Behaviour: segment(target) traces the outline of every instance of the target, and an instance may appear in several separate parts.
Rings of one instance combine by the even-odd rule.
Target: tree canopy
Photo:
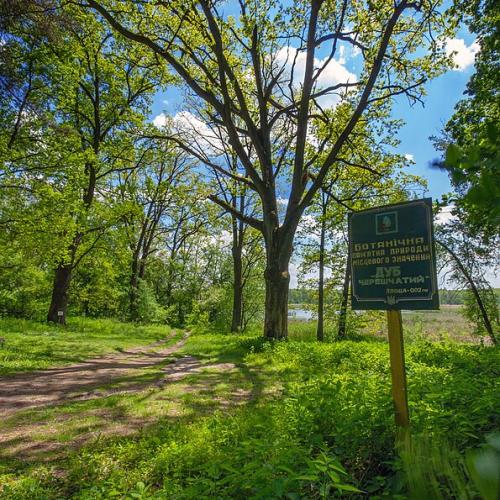
[[[457,2],[456,11],[466,22],[470,30],[476,34],[480,48],[475,61],[475,71],[467,85],[466,97],[456,105],[454,114],[445,126],[443,142],[447,144],[446,155],[442,164],[450,173],[450,178],[458,194],[452,200],[461,206],[467,215],[468,224],[487,239],[500,235],[500,178],[499,174],[500,156],[500,133],[498,122],[500,111],[499,91],[500,87],[500,38],[498,21],[500,10],[498,2],[487,0],[477,0],[473,2]]]
[[[452,24],[437,3],[424,1],[330,2],[318,0],[298,2],[285,6],[278,2],[240,2],[232,13],[220,2],[171,2],[158,5],[154,2],[127,3],[125,8],[119,2],[90,0],[84,3],[96,11],[121,35],[148,48],[179,76],[194,98],[200,101],[205,123],[223,127],[225,139],[237,156],[245,173],[236,174],[219,165],[217,169],[221,174],[249,187],[257,193],[262,207],[262,217],[248,217],[213,194],[210,199],[248,224],[262,232],[266,247],[266,301],[265,336],[281,338],[287,335],[287,301],[289,281],[288,269],[295,233],[300,219],[335,164],[354,170],[370,169],[370,165],[345,161],[354,138],[368,121],[373,128],[386,117],[394,96],[406,95],[411,102],[421,100],[424,93],[424,82],[444,71],[449,61],[440,42],[452,32]],[[337,64],[341,50],[360,51],[363,63],[359,75],[348,74],[333,83],[324,78],[331,64]],[[325,128],[324,139],[313,148],[308,147],[311,130],[315,127]],[[284,214],[280,217],[278,202],[280,190],[288,200]],[[337,105],[335,113],[325,112],[327,98]]]

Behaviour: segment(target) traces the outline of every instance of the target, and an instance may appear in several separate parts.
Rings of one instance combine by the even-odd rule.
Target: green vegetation
[[[497,105],[488,83],[497,81],[496,4],[489,0],[471,2],[368,0],[226,1],[0,0],[0,500],[94,499],[275,499],[361,498],[498,500],[500,489],[498,299],[487,278],[498,263]],[[470,97],[460,103],[446,129],[451,142],[445,163],[455,189],[454,206],[435,228],[438,266],[459,291],[442,291],[443,311],[403,312],[412,440],[396,439],[385,315],[384,311],[351,311],[347,213],[421,197],[427,181],[408,172],[414,154],[399,148],[402,103],[424,103],[427,82],[453,68],[448,42],[461,42],[459,20],[481,35],[476,75],[469,84]],[[313,312],[314,321],[288,320],[288,303]],[[301,289],[289,292],[294,259]]]
[[[0,336],[5,339],[0,349],[0,376],[8,375],[18,372],[42,369],[77,362],[91,357],[109,352],[116,352],[123,349],[139,345],[143,345],[164,339],[174,333],[166,325],[141,325],[126,323],[108,319],[97,319],[72,318],[66,327],[61,327],[39,323],[34,321],[9,318],[0,318]]]
[[[449,306],[443,305],[439,311],[403,311],[404,335],[406,342],[415,340],[430,341],[452,341],[462,343],[477,343],[484,342],[483,338],[475,334],[474,324],[469,321],[464,317],[462,306]],[[374,312],[355,315],[355,328],[350,327],[350,338],[359,338],[367,335],[371,337],[376,336],[383,339],[386,335],[386,321],[384,312]],[[290,328],[295,340],[313,340],[316,330],[316,322],[290,319]],[[327,323],[325,329],[326,338],[331,341],[336,339],[336,331],[333,324]],[[301,307],[307,308],[307,304]]]
[[[480,49],[475,59],[475,72],[469,81],[465,93],[466,97],[456,104],[454,114],[444,127],[441,149],[447,148],[441,164],[450,172],[450,179],[455,189],[455,193],[449,197],[461,209],[470,229],[485,240],[489,240],[498,245],[498,236],[500,229],[500,182],[498,174],[498,165],[500,161],[500,132],[498,124],[499,109],[498,91],[500,84],[500,63],[499,24],[500,8],[497,2],[490,0],[478,0],[470,1],[456,0],[455,5],[457,17],[467,25],[470,31],[476,33]]]
[[[24,412],[15,417],[16,425],[39,424],[38,442],[57,441],[70,444],[89,431],[96,439],[74,452],[47,453],[43,462],[2,458],[0,481],[2,498],[153,498],[319,498],[353,494],[359,489],[374,498],[402,498],[424,486],[433,498],[474,497],[486,480],[480,475],[475,480],[474,452],[466,464],[463,452],[481,447],[487,436],[500,427],[497,412],[499,351],[494,348],[446,343],[431,343],[416,339],[407,346],[408,379],[413,441],[419,453],[399,459],[394,451],[394,433],[387,342],[371,337],[331,344],[314,343],[314,329],[307,340],[303,331],[296,337],[293,323],[289,342],[270,342],[254,335],[236,336],[209,334],[192,336],[179,355],[195,356],[205,368],[169,383],[148,385],[136,394],[119,394],[44,410]],[[13,418],[1,424],[3,432],[14,426]],[[133,429],[132,422],[142,419],[143,429]],[[149,371],[150,382],[162,374]],[[112,421],[122,429],[106,429]]]

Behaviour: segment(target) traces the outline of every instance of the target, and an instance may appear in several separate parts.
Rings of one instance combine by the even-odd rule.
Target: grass
[[[0,336],[5,338],[4,346],[0,348],[0,376],[10,375],[19,372],[36,370],[73,363],[95,356],[136,346],[149,344],[165,338],[171,333],[171,329],[164,325],[139,325],[108,319],[71,318],[66,327],[50,325],[29,320],[6,318],[0,318]]]
[[[487,434],[499,429],[498,411],[500,351],[494,348],[448,342],[430,342],[414,336],[406,351],[413,440],[422,444],[415,456],[409,454],[401,461],[394,452],[394,431],[387,346],[383,338],[372,335],[335,343],[318,344],[311,341],[316,331],[311,323],[291,323],[289,342],[268,342],[256,335],[231,335],[217,334],[193,335],[177,355],[180,364],[186,355],[197,359],[202,368],[177,381],[157,385],[167,364],[135,374],[146,386],[133,393],[112,394],[41,410],[25,411],[0,424],[0,433],[20,432],[10,445],[12,450],[23,442],[47,446],[47,452],[22,461],[6,453],[0,460],[0,495],[7,499],[93,498],[315,498],[354,495],[358,488],[373,498],[405,498],[425,482],[428,498],[474,498],[480,489],[464,462],[464,453],[483,444]]]
[[[431,310],[427,311],[403,311],[403,321],[407,324],[412,336],[430,340],[450,340],[458,342],[480,342],[481,338],[473,334],[473,326],[463,315],[461,311],[462,306],[446,305],[441,305],[440,310],[435,311]]]

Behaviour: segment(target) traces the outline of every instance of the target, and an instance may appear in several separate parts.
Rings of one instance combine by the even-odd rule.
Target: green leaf
[[[313,482],[317,480],[319,476],[315,475],[311,474],[312,475],[303,475],[297,476],[294,478],[303,481],[311,481]]]
[[[452,143],[448,147],[446,151],[446,153],[445,162],[447,166],[452,167],[457,166],[461,156],[461,151],[459,147],[457,145]]]
[[[349,491],[359,493],[363,493],[363,491],[351,485],[347,484],[335,484],[335,487],[338,489],[345,491]]]

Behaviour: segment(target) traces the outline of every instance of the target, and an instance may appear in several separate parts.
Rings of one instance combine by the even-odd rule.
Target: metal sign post
[[[386,310],[387,314],[392,382],[392,393],[394,402],[396,426],[405,431],[409,426],[409,417],[401,313],[401,309],[439,309],[432,217],[432,200],[428,198],[399,204],[391,205],[355,212],[349,214],[349,247],[352,282],[351,291],[351,301],[353,310]],[[399,433],[406,437],[407,432]]]

